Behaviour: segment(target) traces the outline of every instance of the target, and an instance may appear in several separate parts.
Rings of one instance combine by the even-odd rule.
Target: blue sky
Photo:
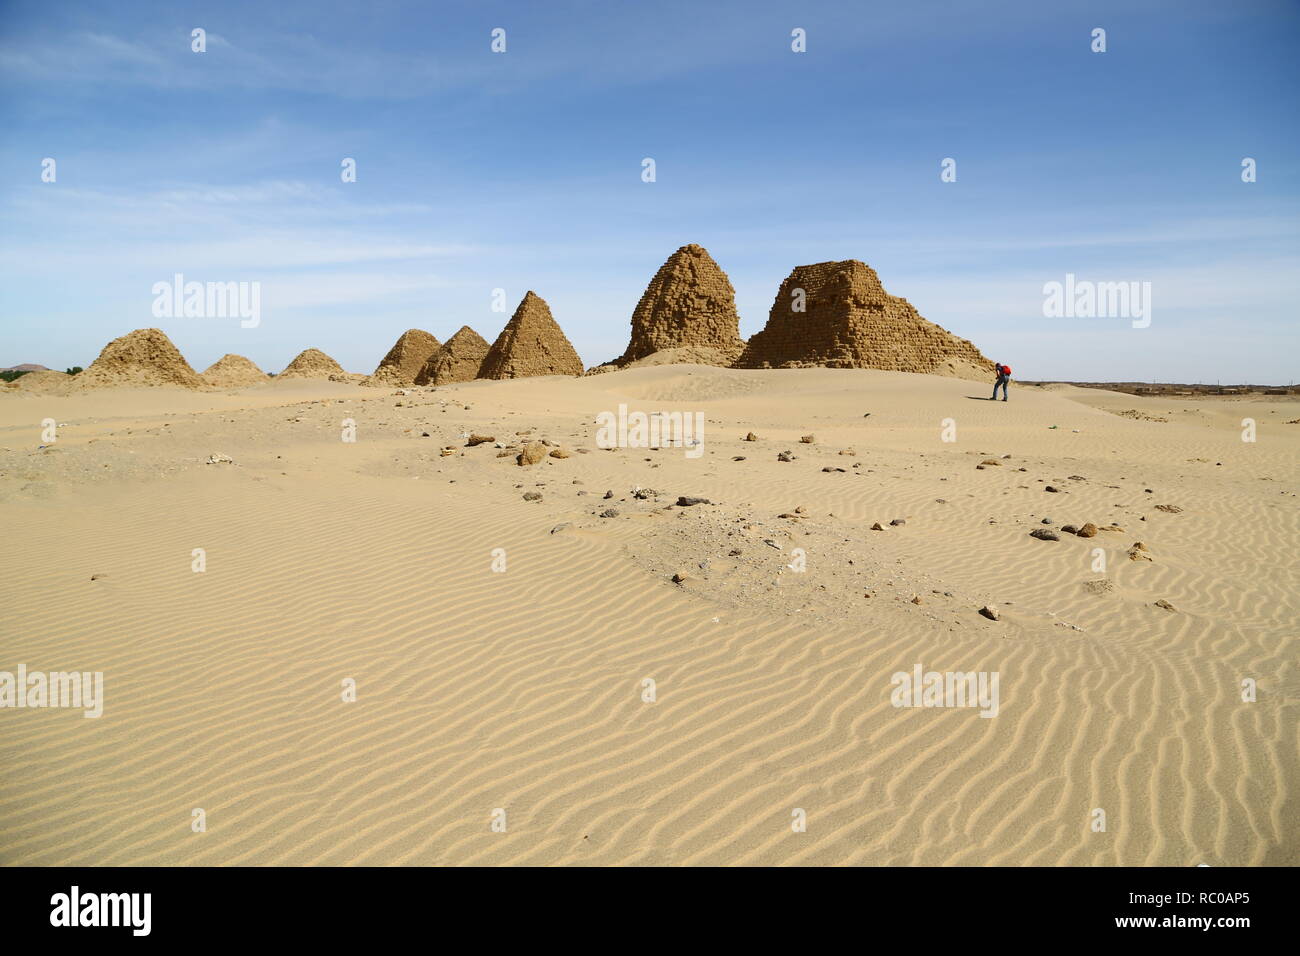
[[[875,267],[887,289],[1029,379],[1291,382],[1300,363],[1299,6],[1293,2],[947,3],[692,2],[190,3],[0,3],[0,364],[88,365],[106,341],[137,327],[162,326],[198,370],[230,351],[277,371],[305,346],[322,348],[351,370],[370,371],[400,332],[418,326],[444,338],[467,323],[491,341],[509,316],[491,311],[492,289],[505,288],[511,309],[529,288],[544,297],[588,366],[622,353],[633,308],[653,272],[678,245],[703,243],[735,284],[744,336],[761,329],[782,278],[797,264],[856,257]],[[262,324],[247,330],[234,318],[155,319],[151,287],[179,272],[194,281],[262,283]],[[1042,285],[1065,278],[1152,283],[1152,324],[1137,330],[1124,318],[1044,318]],[[357,183],[339,181],[342,158],[357,159]],[[1241,182],[1242,157],[1258,161],[1258,182]],[[42,158],[57,159],[57,183],[41,183]],[[190,52],[192,28],[207,30],[207,53]],[[1090,52],[1092,28],[1107,30],[1107,53]],[[940,182],[943,158],[957,159],[957,182]],[[506,29],[507,53],[489,51],[494,27]],[[790,51],[793,28],[807,30],[807,53]],[[642,158],[656,159],[657,182],[641,182]]]

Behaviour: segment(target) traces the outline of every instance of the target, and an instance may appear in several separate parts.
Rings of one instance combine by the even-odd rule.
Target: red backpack
[[[1005,377],[1010,377],[1012,371],[1010,366],[1006,365],[1003,365],[999,367],[1001,372]]]

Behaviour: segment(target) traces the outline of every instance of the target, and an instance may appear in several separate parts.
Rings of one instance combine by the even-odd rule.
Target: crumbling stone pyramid
[[[663,264],[649,283],[633,313],[631,338],[626,351],[614,364],[622,366],[657,352],[681,348],[713,349],[722,357],[716,364],[729,364],[741,354],[745,344],[739,334],[739,318],[735,307],[734,290],[727,276],[703,247],[695,243],[679,247]]]
[[[428,360],[440,346],[438,340],[428,332],[417,329],[410,329],[401,335],[381,361],[373,374],[363,384],[387,387],[403,387],[412,385]]]
[[[841,368],[868,368],[984,379],[994,366],[969,342],[924,319],[907,300],[886,293],[875,271],[857,259],[797,266],[780,286],[764,330],[752,336],[736,368],[783,368],[817,366]],[[804,311],[796,311],[801,289]]]
[[[202,374],[203,379],[210,385],[221,387],[240,387],[268,381],[268,377],[255,363],[243,356],[228,353],[208,367]]]
[[[552,316],[547,302],[529,290],[486,355],[478,374],[478,378],[501,379],[548,375],[583,375],[583,365],[577,353]]]
[[[471,381],[477,378],[490,346],[478,333],[468,326],[463,326],[431,355],[413,382],[417,385],[439,385]]]
[[[332,375],[342,375],[346,374],[336,361],[321,351],[314,348],[308,348],[299,354],[280,374],[278,378],[328,378]]]
[[[188,363],[168,337],[160,329],[151,328],[133,331],[108,343],[94,362],[75,378],[75,388],[176,386],[195,389],[205,387],[206,383]]]

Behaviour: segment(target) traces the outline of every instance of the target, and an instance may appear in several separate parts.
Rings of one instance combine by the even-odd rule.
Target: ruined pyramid
[[[739,334],[739,319],[735,305],[734,290],[727,276],[703,247],[689,243],[679,248],[664,262],[648,285],[633,313],[631,337],[626,352],[612,364],[623,366],[657,352],[674,349],[715,350],[718,355],[717,364],[728,365],[741,355],[745,344]],[[710,356],[708,351],[694,351],[695,356]]]
[[[971,343],[924,319],[907,300],[886,293],[875,271],[857,259],[797,266],[781,284],[764,330],[752,336],[736,368],[784,368],[818,366],[841,368],[867,368],[985,379],[994,367]]]
[[[478,374],[478,378],[501,379],[548,375],[583,375],[583,365],[575,350],[554,319],[546,302],[530,290],[486,355]]]
[[[478,377],[479,371],[491,346],[469,326],[463,326],[429,357],[423,368],[415,378],[415,385],[439,385],[471,381]]]
[[[188,363],[168,337],[160,329],[151,328],[133,331],[108,343],[93,363],[75,378],[75,388],[175,386],[194,389],[203,388],[206,384]]]
[[[219,387],[240,387],[265,382],[270,379],[258,366],[246,357],[228,353],[210,366],[202,373],[202,377],[208,384]]]
[[[384,387],[403,387],[415,384],[415,380],[429,359],[440,346],[438,340],[428,332],[417,329],[410,329],[401,335],[379,364],[375,371],[363,384]]]
[[[314,348],[308,348],[295,357],[291,363],[277,377],[281,379],[292,378],[329,378],[332,374],[345,375],[344,370],[330,357],[324,353]]]

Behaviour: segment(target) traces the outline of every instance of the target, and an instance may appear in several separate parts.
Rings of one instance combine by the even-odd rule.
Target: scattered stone
[[[815,439],[814,435],[804,435],[799,439],[800,443],[804,443],[809,444],[815,443]]]
[[[702,504],[712,504],[711,500],[706,498],[701,497],[679,496],[676,502],[677,506],[686,507]]]
[[[758,440],[756,435],[751,431],[746,434],[743,440],[749,442],[753,442]]]
[[[985,459],[979,464],[986,466],[1001,466],[1001,462],[997,460],[991,459]]]
[[[1160,599],[1154,602],[1154,606],[1158,607],[1171,612],[1176,610],[1174,606],[1168,601],[1163,599]]]
[[[999,612],[993,607],[987,605],[979,609],[978,613],[986,618],[997,622],[1000,618]]]
[[[541,442],[534,441],[526,443],[517,458],[517,463],[521,466],[536,464],[544,459],[548,453],[547,447]]]
[[[105,578],[108,576],[106,573],[96,573],[91,575],[90,580],[93,581]]]
[[[1115,590],[1115,585],[1110,581],[1106,579],[1096,579],[1083,582],[1084,590],[1091,594],[1097,595],[1110,592]]]
[[[1075,532],[1077,536],[1085,538],[1095,537],[1098,532],[1098,529],[1096,525],[1090,522],[1086,523]]]
[[[842,456],[856,456],[856,451],[851,448],[842,450],[837,453]]]
[[[838,472],[842,473],[846,472],[846,469],[838,467],[831,466],[827,466],[822,468],[822,472]]]
[[[612,508],[608,508],[599,514],[601,518],[615,518],[619,516],[619,510]]]
[[[732,461],[742,461],[746,460],[746,456],[733,456]]]
[[[1131,561],[1153,561],[1145,545],[1141,542],[1135,542],[1132,547],[1128,550],[1127,555]]]
[[[603,499],[611,499],[614,497],[614,493],[611,488],[603,495]]]
[[[677,572],[672,575],[671,580],[677,584],[683,584],[687,580],[687,576],[681,572]]]
[[[1061,531],[1067,533],[1073,534],[1077,534],[1078,530],[1078,527],[1072,524],[1067,524],[1062,526],[1061,527]]]
[[[1044,489],[1045,492],[1052,493],[1059,493],[1060,489],[1057,488],[1051,485],[1047,485]]]
[[[869,530],[877,531],[881,531],[885,530],[883,526],[878,522],[874,522]]]
[[[906,525],[906,520],[902,518],[895,518],[890,521],[889,524],[896,527]]]
[[[525,492],[522,497],[525,501],[542,501],[542,496],[541,492],[531,491],[529,492]]]
[[[486,436],[474,433],[470,433],[466,443],[466,447],[471,447],[486,443],[491,443],[495,442],[494,436]]]
[[[211,454],[205,463],[206,464],[216,464],[233,463],[233,459],[223,454]]]
[[[790,451],[783,451],[778,454],[777,459],[780,462],[792,462],[795,457]]]
[[[556,534],[572,528],[572,524],[569,522],[563,522],[552,527],[549,534]]]
[[[915,604],[913,605],[918,605],[922,604],[922,600],[919,595],[914,595],[912,598],[910,603]]]
[[[554,448],[549,453],[549,457],[559,459],[566,459],[572,456],[569,452],[561,448]]]
[[[1060,541],[1059,534],[1049,529],[1041,528],[1030,531],[1030,536],[1045,541]]]
[[[1159,504],[1154,506],[1156,510],[1173,514],[1180,513],[1184,510],[1179,506],[1168,504]]]

